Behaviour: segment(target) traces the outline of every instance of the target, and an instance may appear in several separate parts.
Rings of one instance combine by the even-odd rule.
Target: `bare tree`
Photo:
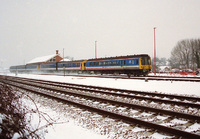
[[[191,46],[192,52],[193,58],[192,56],[193,60],[193,63],[196,63],[197,64],[197,68],[200,68],[200,39],[192,39],[191,42]]]
[[[198,68],[200,68],[200,39],[186,39],[178,42],[177,44],[173,49],[171,53],[171,56],[169,60],[170,64],[173,68],[194,68],[194,66]]]

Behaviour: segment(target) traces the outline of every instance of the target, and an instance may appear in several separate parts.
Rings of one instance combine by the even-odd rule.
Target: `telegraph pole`
[[[64,60],[64,47],[63,49],[63,62]]]
[[[95,41],[95,59],[97,59],[97,41]]]
[[[155,31],[156,27],[154,27],[154,75],[156,75],[156,40]]]

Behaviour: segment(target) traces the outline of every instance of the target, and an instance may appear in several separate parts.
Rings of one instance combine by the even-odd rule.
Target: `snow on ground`
[[[44,137],[47,139],[54,139],[58,138],[61,139],[104,139],[107,137],[105,136],[99,135],[87,129],[85,129],[81,127],[74,124],[74,122],[70,121],[68,123],[55,125],[54,128],[49,128],[48,131],[47,135]]]
[[[50,108],[44,107],[39,111],[46,111],[50,117],[59,117],[59,120],[57,120],[58,123],[61,122],[62,124],[54,124],[53,126],[49,126],[47,130],[49,131],[46,133],[45,134],[45,138],[48,139],[57,139],[55,138],[62,139],[105,139],[106,137],[107,136],[100,135],[91,130],[86,129],[79,126],[75,123],[74,119],[66,119],[66,117],[61,114],[57,113],[53,110]]]
[[[193,82],[173,81],[174,82],[168,81],[156,81],[148,80],[150,81],[146,82],[143,80],[120,79],[106,78],[84,77],[63,76],[45,75],[39,75],[23,74],[19,74],[16,76],[20,77],[32,78],[63,82],[73,83],[80,84],[91,85],[107,87],[111,87],[134,90],[154,92],[155,91],[165,93],[175,94],[179,94],[196,95],[200,97],[200,86],[198,82]],[[94,132],[87,129],[85,129],[77,125],[72,120],[69,121],[63,124],[57,124],[52,127],[48,127],[48,133],[46,133],[45,138],[49,139],[58,138],[62,139],[66,138],[75,139],[79,138],[80,139],[91,139],[95,138],[96,139],[107,138],[106,136],[102,136]],[[52,111],[54,110],[44,108],[48,112],[50,116],[55,114],[56,113]],[[151,136],[154,138],[164,138],[159,135],[155,134]],[[11,75],[15,76],[14,74],[8,74],[6,75]]]
[[[36,75],[20,74],[16,76],[23,77],[33,78],[55,81],[73,83],[80,84],[91,85],[107,87],[117,88],[135,90],[140,91],[144,91],[155,92],[155,91],[164,93],[177,94],[196,95],[200,97],[200,83],[198,82],[194,82],[174,81],[160,81],[150,80],[147,82],[143,81],[145,80],[140,80],[132,79],[134,80],[128,79],[121,79],[105,78],[85,77],[78,77],[68,76],[62,77],[64,76],[46,75]]]

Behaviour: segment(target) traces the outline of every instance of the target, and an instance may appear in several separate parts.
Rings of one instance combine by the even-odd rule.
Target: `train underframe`
[[[125,70],[89,70],[88,72],[88,70],[85,72],[92,74],[92,73],[97,74],[102,74],[100,75],[107,74],[115,74],[113,75],[122,74],[126,74],[130,79],[131,75],[134,76],[147,76],[150,71],[149,69],[143,70],[144,69],[130,70],[123,69]]]

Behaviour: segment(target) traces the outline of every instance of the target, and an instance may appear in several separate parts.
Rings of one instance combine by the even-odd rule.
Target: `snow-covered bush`
[[[28,97],[27,95],[5,84],[0,84],[0,137],[1,139],[8,138],[16,139],[21,138],[42,138],[44,133],[39,131],[47,127],[42,127],[37,126],[37,128],[33,128],[31,125],[32,118],[35,113],[40,114],[39,110],[35,110],[25,105],[22,98],[25,96]],[[34,103],[35,107],[37,107],[34,101],[30,100]],[[50,123],[52,122],[47,121]]]

